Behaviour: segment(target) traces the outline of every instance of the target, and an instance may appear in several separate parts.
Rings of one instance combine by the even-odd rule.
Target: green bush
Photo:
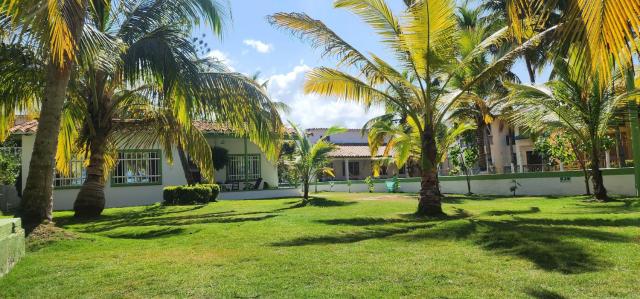
[[[16,155],[0,150],[0,185],[13,185],[20,172],[20,168],[21,166],[19,158]]]
[[[163,189],[163,200],[165,205],[181,205],[204,204],[215,201],[219,193],[220,189],[218,185],[214,184],[198,184],[200,185],[188,186],[168,186]]]
[[[634,160],[625,160],[625,166],[628,167],[634,167]]]

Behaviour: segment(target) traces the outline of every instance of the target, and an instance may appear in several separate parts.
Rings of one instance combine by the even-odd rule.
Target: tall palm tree
[[[170,161],[173,147],[184,149],[201,170],[207,180],[214,181],[214,174],[211,150],[204,136],[194,126],[194,120],[203,120],[223,122],[233,128],[238,135],[246,136],[263,148],[264,152],[276,157],[283,129],[276,107],[257,83],[241,74],[228,72],[220,63],[210,59],[199,59],[194,44],[189,41],[189,32],[193,23],[184,22],[189,17],[176,12],[175,1],[154,0],[150,1],[126,0],[118,3],[118,9],[98,11],[91,20],[97,29],[122,43],[116,47],[104,50],[104,55],[119,57],[118,62],[105,64],[103,60],[95,60],[81,64],[77,80],[73,81],[69,104],[70,116],[79,127],[78,135],[68,131],[70,142],[59,148],[71,152],[78,146],[88,156],[87,177],[78,194],[74,205],[75,215],[79,217],[94,217],[100,215],[105,205],[104,191],[105,175],[115,159],[115,150],[118,146],[129,145],[137,146],[158,144],[163,147]],[[62,168],[69,163],[63,158],[72,155],[59,155],[58,164]],[[131,18],[121,23],[117,20]]]
[[[554,29],[543,32],[495,62],[459,90],[452,89],[451,79],[465,64],[506,38],[507,29],[503,28],[487,39],[465,57],[459,56],[460,37],[456,19],[454,2],[449,0],[431,0],[415,1],[399,18],[383,0],[338,0],[333,3],[336,8],[345,8],[362,18],[381,38],[383,43],[398,61],[398,68],[374,54],[366,55],[356,49],[324,24],[302,13],[278,13],[269,17],[270,22],[276,26],[287,29],[294,35],[310,41],[314,48],[321,48],[325,56],[335,56],[338,61],[338,68],[318,67],[308,73],[304,88],[305,92],[334,97],[363,104],[367,106],[382,104],[395,106],[417,125],[421,143],[421,189],[417,215],[443,215],[437,172],[438,158],[436,139],[436,129],[445,117],[451,107],[469,87],[510,65],[520,54]]]
[[[303,189],[303,201],[306,202],[309,197],[309,186],[311,181],[319,175],[326,174],[330,176],[334,176],[334,172],[332,168],[328,166],[330,162],[329,154],[338,147],[327,140],[332,135],[346,132],[346,129],[334,126],[328,128],[321,138],[314,143],[312,143],[307,135],[304,131],[294,124],[290,123],[294,131],[290,136],[295,144],[295,149],[292,155],[292,161],[290,161],[292,167],[301,181]]]
[[[0,4],[0,14],[10,35],[23,35],[19,42],[25,41],[40,51],[47,62],[44,69],[44,90],[40,110],[40,129],[36,135],[27,181],[21,202],[20,213],[26,227],[34,227],[43,221],[52,219],[52,210],[53,160],[57,145],[57,137],[59,132],[62,107],[64,102],[68,83],[73,69],[83,30],[86,11],[88,6],[88,0],[70,1],[3,0]]]
[[[510,119],[516,127],[528,128],[533,131],[541,131],[545,128],[555,128],[569,132],[578,140],[582,140],[587,145],[591,171],[591,176],[596,199],[604,201],[609,200],[600,168],[600,159],[603,139],[606,135],[611,120],[615,115],[615,111],[631,97],[640,93],[636,90],[630,93],[615,89],[613,83],[601,83],[599,77],[595,76],[588,80],[582,80],[581,67],[569,64],[563,60],[559,60],[555,63],[553,80],[548,82],[542,86],[509,84],[510,94],[506,102],[514,108]]]

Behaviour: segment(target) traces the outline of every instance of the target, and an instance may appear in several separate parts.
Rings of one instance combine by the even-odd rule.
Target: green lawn
[[[628,199],[608,204],[587,202],[582,197],[566,198],[449,198],[445,207],[450,217],[446,219],[415,219],[410,214],[416,207],[415,195],[322,193],[309,206],[300,207],[297,199],[246,201],[227,201],[201,206],[164,207],[156,206],[106,210],[101,220],[84,223],[73,222],[70,211],[55,213],[58,224],[78,234],[76,238],[33,247],[10,274],[0,280],[0,297],[277,297],[367,297],[512,298],[637,297],[640,284],[640,199]]]

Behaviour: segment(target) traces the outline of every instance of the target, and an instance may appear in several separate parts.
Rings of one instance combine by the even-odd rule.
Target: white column
[[[564,171],[564,165],[562,161],[560,161],[559,164],[560,171]]]
[[[605,153],[605,168],[611,168],[610,157],[610,152],[608,149]]]
[[[516,154],[516,160],[519,170],[520,173],[524,172],[523,169],[523,165],[522,156],[520,151],[517,151]]]
[[[349,170],[349,160],[347,159],[345,159],[344,168],[345,166],[345,177],[348,182],[349,179],[349,175],[350,177]]]

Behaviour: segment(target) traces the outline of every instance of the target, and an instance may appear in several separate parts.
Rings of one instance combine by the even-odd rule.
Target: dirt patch
[[[62,228],[57,227],[52,223],[46,223],[38,226],[27,236],[26,241],[26,245],[28,250],[33,251],[37,250],[47,245],[57,241],[77,239],[79,237],[75,234]]]

